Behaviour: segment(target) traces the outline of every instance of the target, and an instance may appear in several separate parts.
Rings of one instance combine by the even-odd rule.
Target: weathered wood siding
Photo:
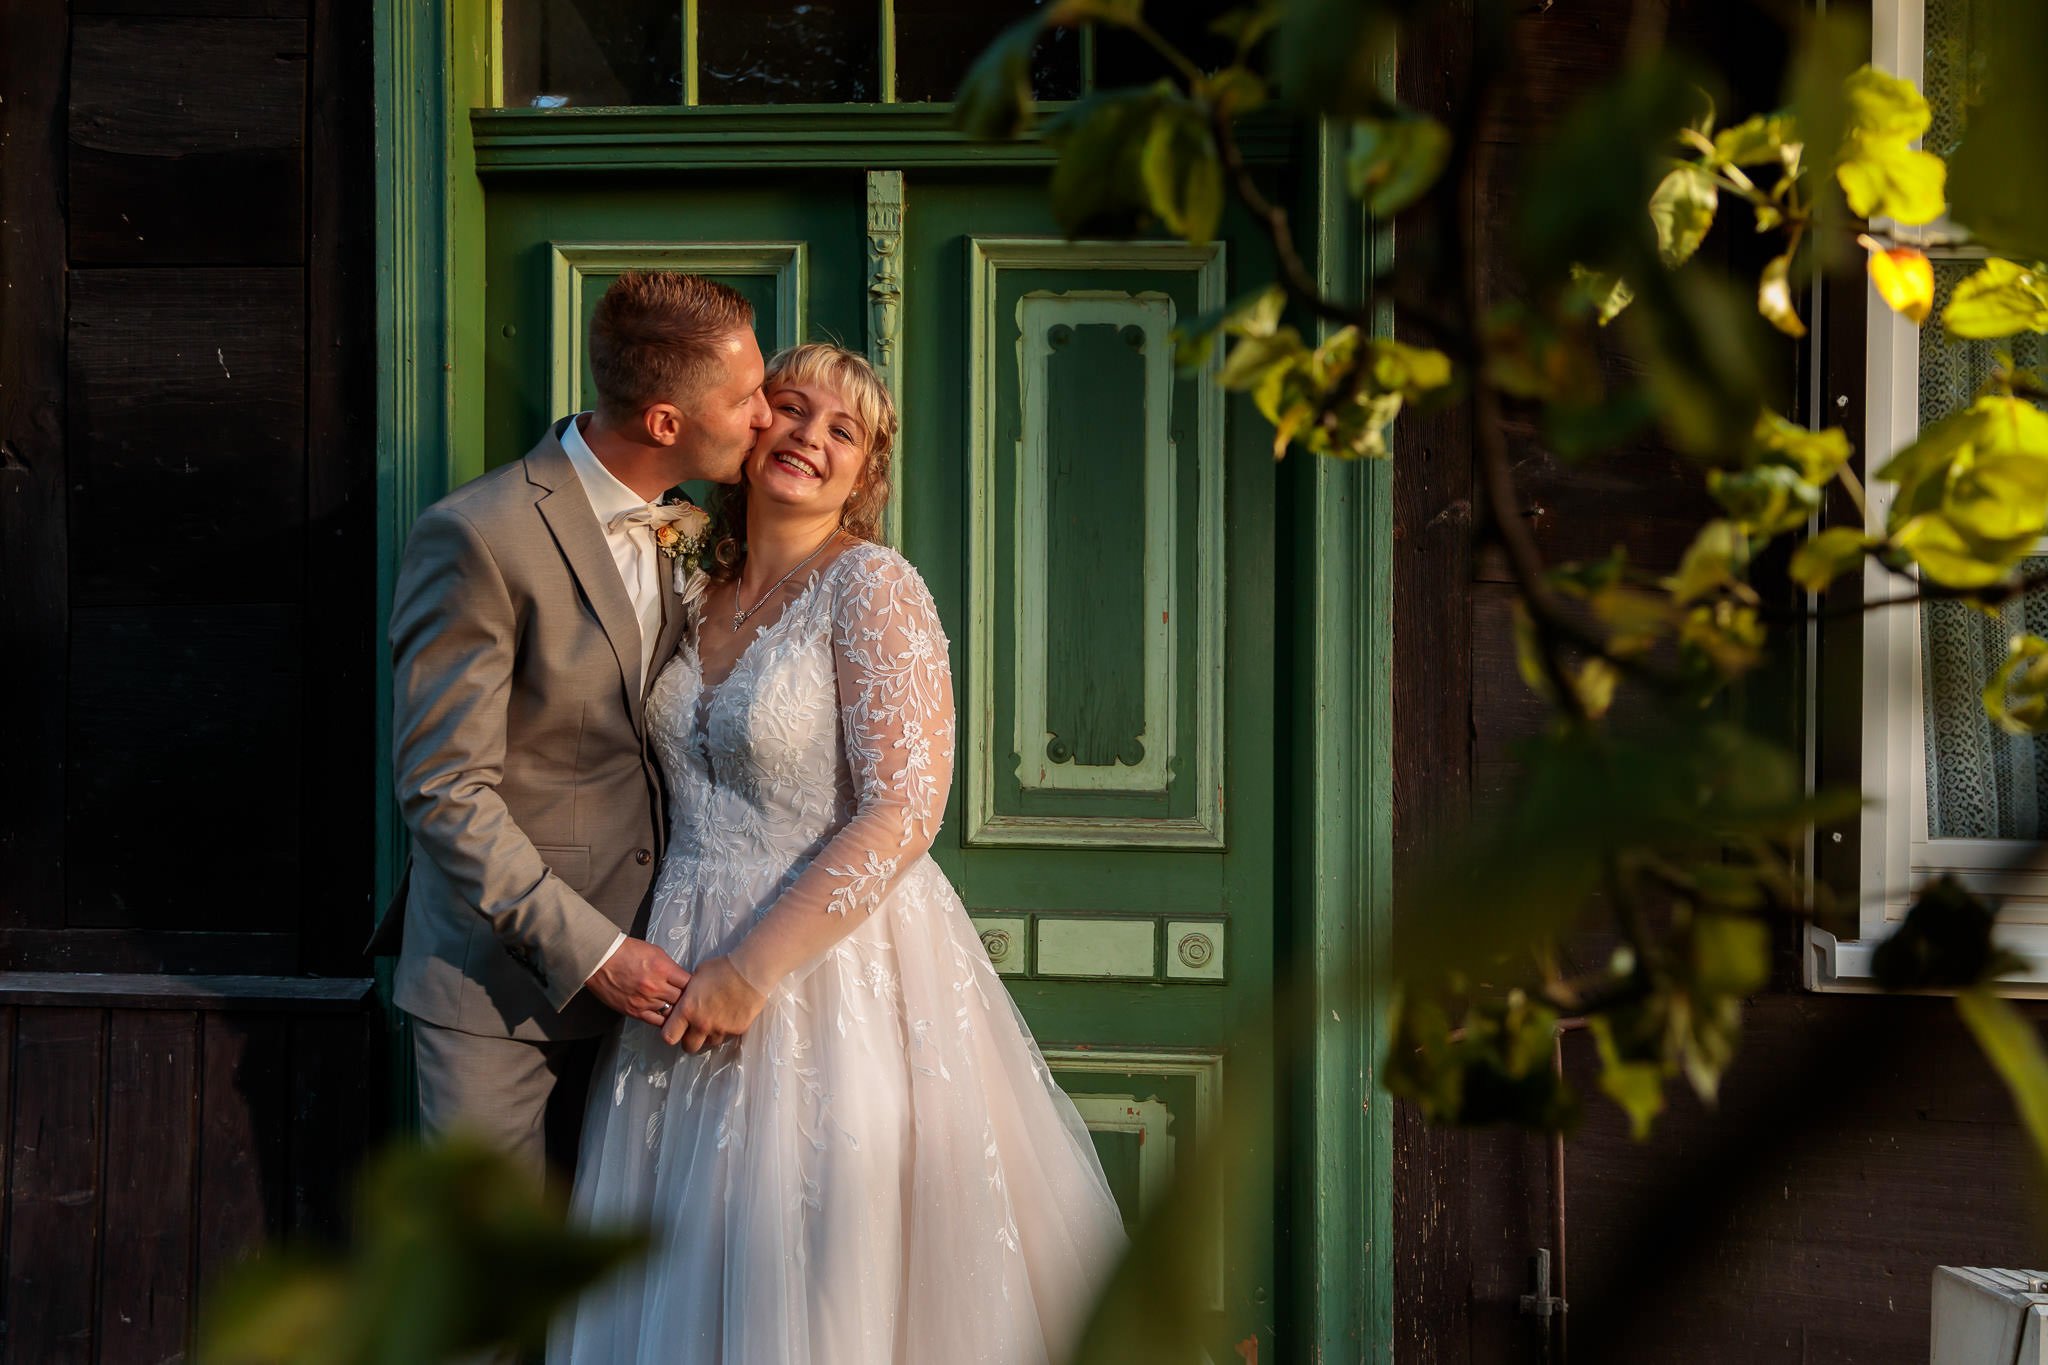
[[[119,977],[84,983],[69,974],[0,973],[0,1131],[5,1167],[6,1274],[0,1288],[0,1359],[23,1362],[157,1362],[184,1358],[200,1302],[227,1269],[257,1246],[282,1239],[330,1242],[343,1232],[355,1166],[382,1120],[361,1079],[377,1065],[379,1009],[367,984],[332,981]]]
[[[1570,1351],[1579,1358],[1751,1365],[1925,1359],[1931,1267],[1943,1263],[2038,1265],[2018,1128],[2001,1089],[1941,1001],[1812,995],[1798,990],[1791,936],[1785,938],[1775,987],[1753,1004],[1742,1054],[1717,1112],[1680,1096],[1648,1146],[1630,1141],[1622,1115],[1597,1092],[1591,1039],[1567,1034],[1565,1063],[1587,1097],[1588,1119],[1566,1154]],[[1479,499],[1468,414],[1452,411],[1396,424],[1394,831],[1401,868],[1418,871],[1431,847],[1512,784],[1514,742],[1533,733],[1544,713],[1515,673],[1505,567],[1470,543]],[[1547,1143],[1522,1133],[1431,1131],[1403,1108],[1396,1114],[1396,1342],[1400,1362],[1496,1362],[1544,1358],[1535,1319],[1520,1311],[1537,1247],[1553,1247]],[[1717,0],[1563,0],[1525,8],[1515,23],[1524,84],[1485,125],[1489,156],[1467,214],[1481,244],[1483,294],[1509,297],[1503,218],[1528,146],[1591,83],[1620,68],[1633,22],[1663,22],[1663,43],[1700,50],[1732,77],[1744,112],[1774,104],[1783,54],[1777,7]],[[1550,559],[1593,558],[1623,543],[1635,565],[1672,567],[1707,509],[1697,478],[1652,438],[1592,465],[1560,462],[1529,430],[1509,431],[1526,519]],[[1830,397],[1850,397],[1828,420],[1856,419],[1862,401],[1861,285],[1830,292],[1819,354],[1785,347],[1783,406],[1804,412],[1808,366],[1819,364]],[[1474,0],[1443,4],[1401,53],[1400,92],[1410,104],[1441,111],[1460,96]],[[1791,733],[1801,721],[1793,660],[1750,688],[1751,718]],[[1406,234],[1404,267],[1456,223]],[[1828,641],[1823,658],[1855,666],[1854,642]],[[1852,708],[1823,712],[1823,730],[1857,726]],[[1725,260],[1735,234],[1722,232],[1708,246]],[[1728,262],[1753,276],[1758,260]]]
[[[0,683],[0,1226],[0,1361],[152,1362],[185,1358],[197,1302],[228,1264],[265,1239],[337,1232],[351,1176],[381,1119],[383,1042],[360,945],[369,922],[374,648],[369,5],[336,0],[28,0],[0,7]]]
[[[9,5],[1,26],[5,319],[0,358],[0,616],[10,654],[0,678],[1,756],[9,775],[0,804],[0,968],[349,973],[369,914],[373,640],[372,251],[367,7],[334,0],[77,0]]]

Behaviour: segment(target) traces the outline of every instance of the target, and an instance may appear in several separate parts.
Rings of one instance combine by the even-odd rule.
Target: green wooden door
[[[591,306],[612,274],[635,265],[698,271],[736,284],[755,302],[763,352],[799,339],[834,339],[874,356],[901,395],[903,437],[892,535],[930,582],[950,634],[959,708],[956,784],[936,855],[966,899],[991,956],[1091,1129],[1126,1218],[1134,1223],[1222,1132],[1227,1112],[1270,1118],[1276,1104],[1265,1057],[1245,1053],[1273,986],[1283,869],[1276,790],[1276,475],[1263,434],[1209,382],[1175,371],[1170,332],[1231,294],[1237,273],[1264,264],[1249,232],[1201,249],[1170,241],[1069,245],[1045,216],[1042,168],[992,172],[916,167],[721,175],[619,184],[529,174],[485,184],[485,444],[492,463],[519,456],[551,418],[590,404],[582,337]],[[1195,1288],[1214,1359],[1255,1335],[1271,1350],[1279,1285],[1268,1218],[1249,1236],[1205,1215]],[[1277,1153],[1242,1138],[1227,1163],[1234,1176],[1270,1181]]]

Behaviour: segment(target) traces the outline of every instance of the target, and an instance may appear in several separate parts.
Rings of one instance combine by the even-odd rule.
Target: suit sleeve
[[[811,968],[872,912],[930,848],[941,825],[952,777],[954,749],[954,703],[945,637],[928,590],[911,566],[893,556],[853,569],[834,614],[835,669],[845,748],[857,795],[856,811],[729,956],[741,976],[765,995],[786,977]]]
[[[389,626],[394,670],[393,748],[398,797],[418,855],[431,859],[469,905],[487,919],[502,946],[537,976],[550,1002],[559,1010],[576,994],[616,942],[619,929],[548,868],[499,795],[507,738],[507,715],[516,651],[515,613],[501,571],[475,526],[451,509],[430,509],[415,526],[404,551]]]

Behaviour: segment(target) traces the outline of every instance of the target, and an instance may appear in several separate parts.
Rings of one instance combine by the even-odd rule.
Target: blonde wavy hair
[[[863,540],[878,541],[882,514],[889,501],[893,453],[899,428],[895,405],[887,385],[864,356],[832,343],[807,343],[783,349],[767,361],[763,384],[764,393],[786,384],[830,388],[845,398],[866,434],[865,465],[842,513],[842,528]],[[709,503],[714,522],[709,574],[722,582],[736,576],[743,558],[746,517],[746,484],[742,483],[717,487]]]

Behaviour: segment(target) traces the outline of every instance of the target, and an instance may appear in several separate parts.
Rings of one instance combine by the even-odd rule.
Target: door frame
[[[608,169],[687,170],[746,164],[760,167],[1052,165],[1053,152],[1035,136],[1007,144],[976,143],[954,132],[945,106],[786,107],[758,111],[682,108],[552,118],[520,111],[471,117],[491,83],[493,0],[375,0],[377,639],[384,639],[401,547],[415,517],[449,489],[482,472],[483,212],[479,159],[499,169],[562,169],[602,148]],[[1301,813],[1285,874],[1304,929],[1290,949],[1308,981],[1301,1015],[1310,1039],[1290,1145],[1294,1213],[1308,1231],[1291,1271],[1302,1334],[1318,1359],[1392,1360],[1392,1103],[1370,1081],[1385,1043],[1382,1010],[1391,916],[1391,469],[1385,464],[1300,459],[1284,490],[1299,528],[1282,580],[1293,584],[1289,744],[1317,761],[1295,765],[1287,797]],[[1345,193],[1340,132],[1272,124],[1245,130],[1249,160],[1310,162],[1302,200],[1322,284],[1344,290],[1384,276],[1393,244]],[[403,867],[406,836],[391,782],[391,663],[381,651],[376,665],[376,906],[386,904]],[[410,1047],[391,1067],[402,1113],[411,1109]],[[1392,55],[1379,74],[1392,88]],[[389,1002],[388,963],[379,980]]]

